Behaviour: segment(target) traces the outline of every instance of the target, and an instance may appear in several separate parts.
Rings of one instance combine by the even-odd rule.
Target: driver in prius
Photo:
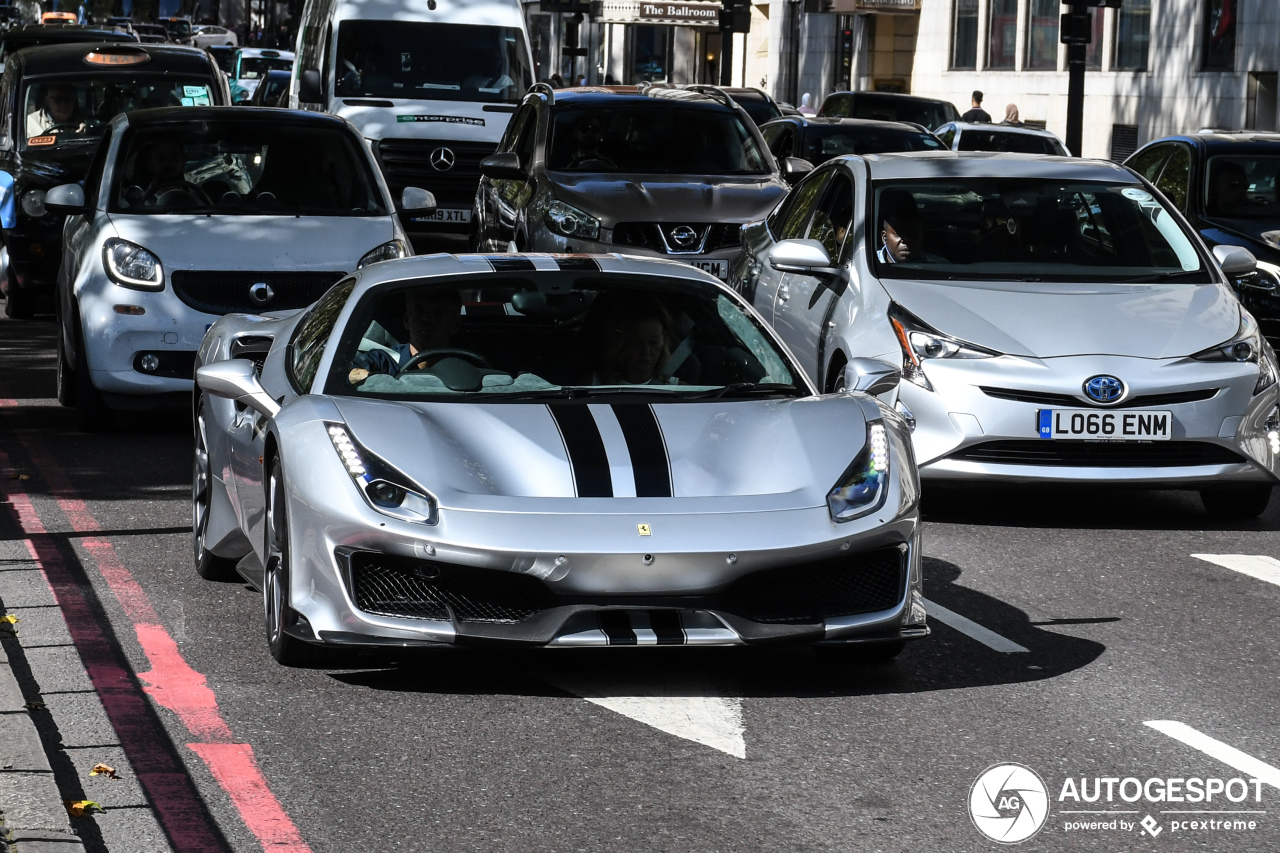
[[[359,353],[353,360],[353,368],[349,374],[349,383],[356,384],[363,382],[371,373],[396,374],[417,354],[431,350],[449,348],[451,339],[460,329],[462,301],[459,292],[452,288],[413,292],[407,297],[403,321],[409,332],[409,342],[396,348],[396,355],[380,349]],[[432,366],[440,358],[432,358],[419,363],[416,367],[423,369]]]
[[[84,132],[85,122],[80,110],[74,85],[63,83],[50,83],[45,87],[40,108],[27,116],[27,134],[29,139],[48,134],[51,128],[59,127],[77,132]]]

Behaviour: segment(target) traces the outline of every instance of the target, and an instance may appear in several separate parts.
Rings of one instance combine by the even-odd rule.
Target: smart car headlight
[[[390,241],[379,246],[364,255],[357,264],[357,270],[367,265],[383,261],[405,258],[409,255],[403,242],[397,239]]]
[[[104,242],[104,267],[109,278],[118,285],[128,288],[142,290],[162,290],[164,286],[164,274],[160,260],[155,254],[136,244],[119,238],[110,238]]]
[[[1000,353],[952,337],[939,332],[896,305],[891,305],[889,319],[903,355],[903,376],[926,390],[934,390],[923,370],[923,362],[933,358],[962,359],[984,359],[998,356]]]
[[[357,489],[372,508],[380,513],[406,521],[430,524],[436,523],[436,501],[426,491],[362,446],[352,438],[344,425],[336,423],[326,423],[327,432],[334,448]]]
[[[555,233],[568,237],[576,237],[593,240],[598,238],[600,225],[599,220],[572,206],[558,200],[551,203],[545,216],[546,223]]]
[[[832,519],[837,522],[844,522],[864,516],[880,508],[884,503],[887,495],[890,472],[890,453],[888,436],[884,422],[877,420],[867,423],[867,435],[865,445],[849,467],[827,495],[827,502]]]
[[[1277,379],[1276,356],[1261,334],[1257,322],[1248,311],[1241,309],[1241,320],[1236,334],[1230,340],[1192,355],[1191,358],[1199,361],[1252,363],[1259,365],[1259,376],[1253,392],[1254,396],[1276,383]]]
[[[32,188],[23,193],[21,197],[21,207],[26,215],[35,219],[41,219],[47,215],[47,209],[45,203],[46,193],[44,189]]]

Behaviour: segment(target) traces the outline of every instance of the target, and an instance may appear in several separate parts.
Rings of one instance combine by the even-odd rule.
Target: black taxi
[[[199,49],[169,45],[105,42],[52,45],[21,49],[6,58],[0,84],[0,254],[0,287],[6,292],[5,315],[12,317],[28,316],[40,306],[51,307],[59,260],[63,216],[48,212],[43,201],[47,188],[82,180],[112,118],[121,113],[149,107],[228,105],[230,98],[225,78],[207,53]]]

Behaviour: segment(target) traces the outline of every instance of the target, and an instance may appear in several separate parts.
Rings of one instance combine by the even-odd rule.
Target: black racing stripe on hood
[[[594,257],[570,256],[568,257],[559,257],[555,258],[557,264],[560,270],[565,271],[582,271],[597,272],[602,271],[599,263]]]
[[[669,460],[664,438],[653,410],[648,404],[633,403],[612,405],[627,444],[633,469],[637,497],[671,497],[673,493]]]
[[[578,497],[614,497],[609,464],[604,444],[596,422],[587,406],[576,404],[549,405],[548,408],[559,429],[573,473]]]
[[[531,272],[536,271],[536,265],[530,260],[525,258],[515,257],[493,256],[486,256],[486,258],[493,268],[495,272]]]

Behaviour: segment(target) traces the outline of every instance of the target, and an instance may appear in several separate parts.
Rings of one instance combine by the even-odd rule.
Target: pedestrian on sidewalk
[[[974,123],[990,123],[992,119],[989,113],[982,109],[982,103],[984,96],[980,90],[973,90],[971,97],[971,109],[963,114],[961,118],[963,122]]]
[[[798,108],[798,112],[804,116],[816,116],[816,111],[811,104],[811,93],[804,93],[801,98],[801,102]]]
[[[1018,109],[1015,104],[1011,103],[1007,105],[1004,120],[1001,124],[1013,126],[1022,126],[1023,124],[1020,119]]]

